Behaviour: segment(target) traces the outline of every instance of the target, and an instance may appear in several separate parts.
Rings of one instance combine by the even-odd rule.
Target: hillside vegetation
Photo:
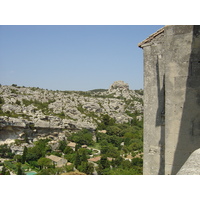
[[[55,91],[32,87],[21,87],[14,84],[11,86],[0,86],[0,157],[2,158],[0,164],[0,172],[3,174],[24,174],[28,171],[33,170],[38,174],[72,174],[73,171],[85,174],[101,174],[105,175],[114,174],[118,175],[123,174],[142,174],[143,118],[143,90],[129,90],[129,85],[121,81],[117,81],[110,86],[109,90],[103,89],[90,90],[86,92],[80,91]]]

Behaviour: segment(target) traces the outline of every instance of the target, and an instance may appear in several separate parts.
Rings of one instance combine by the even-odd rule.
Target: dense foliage
[[[142,174],[142,170],[143,162],[142,158],[143,144],[143,130],[142,121],[137,120],[137,113],[133,114],[127,113],[130,114],[133,120],[129,123],[119,124],[112,118],[107,115],[103,115],[101,119],[101,123],[99,123],[95,132],[85,129],[80,130],[68,136],[67,140],[61,140],[59,141],[57,150],[53,150],[49,144],[50,139],[41,139],[34,143],[34,146],[29,148],[25,147],[22,155],[14,155],[7,144],[0,145],[0,157],[9,159],[11,159],[0,164],[2,166],[1,174],[10,174],[11,171],[19,175],[23,175],[27,169],[31,169],[37,172],[37,174],[42,175],[58,174],[67,173],[76,170],[88,175],[92,174],[96,171],[99,175],[137,175]],[[48,158],[45,157],[48,155],[54,155],[65,158],[72,165],[66,165],[62,167],[58,167]],[[88,158],[99,156],[99,161],[94,162],[90,162]],[[75,150],[68,146],[69,141],[76,143]],[[27,143],[26,139],[22,141],[15,140],[16,144],[21,145],[21,143]],[[83,145],[87,147],[88,146],[90,148],[83,148]]]

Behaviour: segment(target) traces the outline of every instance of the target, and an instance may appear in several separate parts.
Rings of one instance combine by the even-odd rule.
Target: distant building
[[[98,130],[99,133],[107,133],[107,131],[105,130]]]
[[[98,157],[95,157],[88,159],[88,161],[95,162],[99,161],[101,158],[101,156],[96,156]]]
[[[57,166],[57,167],[61,167],[65,165],[67,162],[67,160],[63,158],[53,155],[49,155],[51,156],[46,156],[46,158],[48,158],[53,161],[51,162]]]
[[[75,152],[76,143],[72,142],[71,142],[66,145],[69,147],[71,147]]]

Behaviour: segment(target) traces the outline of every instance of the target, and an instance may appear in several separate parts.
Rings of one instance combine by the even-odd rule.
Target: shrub
[[[93,145],[93,142],[94,144],[92,137],[93,139],[93,137],[92,133],[88,130],[87,129],[83,129],[79,131],[78,132],[73,134],[73,135],[69,137],[69,141],[70,140],[79,144],[80,145],[85,145],[83,144],[89,145]]]
[[[0,105],[5,103],[4,99],[2,98],[4,97],[0,97]]]
[[[21,105],[21,103],[18,99],[16,102],[17,105]]]

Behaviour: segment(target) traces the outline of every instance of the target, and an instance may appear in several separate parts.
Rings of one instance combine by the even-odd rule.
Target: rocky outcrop
[[[110,87],[108,91],[109,94],[113,94],[114,97],[122,97],[126,99],[132,99],[134,97],[138,96],[137,92],[136,94],[134,90],[129,90],[129,85],[123,81],[115,81]]]
[[[125,81],[115,81],[110,87],[109,92],[112,92],[116,90],[120,91],[121,90],[129,90],[129,86],[128,83],[123,82]]]
[[[115,81],[110,87],[109,91],[112,92],[114,90],[129,90],[129,85],[123,81]]]
[[[121,81],[116,81],[111,85],[109,90],[94,90],[86,92],[76,91],[55,91],[29,87],[7,86],[0,86],[0,129],[0,140],[5,137],[5,133],[9,130],[14,129],[10,132],[18,134],[17,129],[25,129],[30,135],[30,131],[34,134],[40,129],[48,130],[53,129],[66,130],[76,130],[84,128],[93,130],[97,128],[97,123],[101,121],[102,115],[107,114],[119,123],[129,122],[132,118],[126,113],[139,113],[139,119],[141,119],[143,110],[142,99],[142,95],[133,90],[130,90],[128,84]]]

